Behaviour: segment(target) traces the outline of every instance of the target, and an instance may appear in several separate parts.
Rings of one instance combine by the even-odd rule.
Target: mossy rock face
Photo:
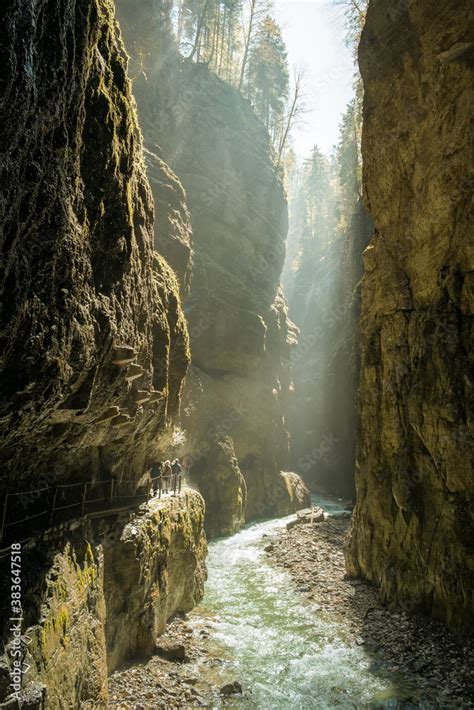
[[[129,521],[127,515],[95,521],[93,525],[86,523],[65,534],[65,543],[51,537],[35,549],[23,549],[22,566],[26,573],[23,579],[22,592],[25,609],[25,667],[29,666],[23,682],[25,697],[37,689],[41,690],[47,709],[76,708],[90,710],[107,707],[107,674],[128,657],[145,657],[153,652],[157,637],[164,631],[167,621],[175,614],[191,610],[203,597],[206,566],[207,545],[204,530],[204,501],[195,491],[187,491],[178,497],[152,501],[149,508]],[[0,686],[0,704],[12,690],[7,683]],[[6,630],[3,637],[7,646],[14,641]],[[1,665],[8,655],[0,659]]]
[[[468,354],[472,349],[472,251],[467,251],[472,234],[471,192],[472,142],[470,134],[472,119],[473,50],[468,28],[474,20],[474,8],[470,0],[451,0],[435,5],[428,0],[401,4],[397,10],[389,0],[370,4],[359,52],[364,84],[364,110],[363,149],[365,194],[377,230],[365,254],[365,273],[362,285],[361,337],[362,355],[358,410],[357,471],[357,501],[346,559],[349,573],[362,575],[379,585],[385,600],[421,610],[465,632],[472,628],[474,613],[472,590],[474,586],[472,436],[469,426],[472,397],[466,375],[469,365]]]
[[[139,479],[148,457],[156,455],[178,411],[182,383],[189,360],[188,340],[176,278],[164,260],[153,256],[153,199],[145,174],[141,136],[127,72],[127,60],[114,17],[114,6],[110,0],[68,0],[59,7],[44,10],[31,0],[17,4],[5,3],[1,9],[5,66],[3,88],[1,152],[5,157],[0,199],[4,248],[0,278],[3,306],[0,323],[2,367],[0,373],[3,430],[1,485],[32,489],[35,481],[52,485],[58,478],[89,479],[100,472],[101,478]],[[133,384],[126,379],[126,369],[113,364],[115,348],[130,346],[136,354],[135,362],[143,368],[140,390],[158,389],[164,394],[160,401],[143,408],[135,401]],[[131,418],[127,427],[113,427],[108,418],[95,425],[112,406]],[[168,188],[164,183],[159,229],[173,219],[174,207],[167,203]]]
[[[119,538],[114,539],[113,544],[105,547],[105,596],[107,613],[106,630],[108,666],[110,672],[116,668],[124,658],[139,656],[146,657],[154,651],[157,637],[163,632],[168,619],[176,613],[189,611],[202,600],[206,575],[205,560],[207,546],[204,531],[204,502],[199,494],[189,490],[184,496],[160,501],[154,499],[150,504],[151,512],[134,520],[123,528]]]
[[[23,629],[25,642],[24,649],[26,653],[24,663],[23,694],[25,699],[33,694],[34,689],[41,688],[45,704],[37,705],[55,710],[65,707],[107,708],[107,667],[105,633],[105,603],[103,589],[103,574],[104,560],[101,546],[93,542],[86,542],[86,538],[93,539],[92,530],[85,528],[71,537],[73,541],[62,544],[50,539],[48,546],[57,548],[55,553],[45,549],[30,553],[24,549],[22,557],[22,568],[34,567],[36,555],[42,560],[42,569],[38,570],[35,579],[28,571],[23,581],[22,593],[25,604],[26,617],[31,625]],[[0,695],[0,701],[6,700],[6,696]]]

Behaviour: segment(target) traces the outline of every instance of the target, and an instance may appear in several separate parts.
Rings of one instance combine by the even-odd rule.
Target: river
[[[244,696],[233,696],[223,699],[216,697],[215,706],[268,710],[294,708],[305,710],[323,710],[331,708],[398,708],[399,690],[372,669],[373,662],[359,646],[347,642],[343,625],[321,615],[295,592],[288,574],[273,563],[264,552],[267,537],[285,526],[288,518],[252,524],[232,537],[212,541],[209,545],[208,568],[209,576],[203,601],[190,615],[189,620],[195,631],[206,636],[206,646],[216,660],[198,665],[195,672],[205,681],[220,685],[237,679],[244,688]],[[318,498],[317,502],[330,513],[336,513],[341,505],[331,500]]]

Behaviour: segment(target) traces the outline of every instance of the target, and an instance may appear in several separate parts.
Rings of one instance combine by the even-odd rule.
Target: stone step
[[[113,356],[112,363],[117,366],[126,366],[133,362],[136,356],[135,350],[132,346],[128,345],[122,345],[114,348],[113,352]]]

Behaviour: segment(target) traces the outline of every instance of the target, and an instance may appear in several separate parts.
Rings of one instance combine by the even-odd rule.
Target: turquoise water
[[[206,644],[221,661],[199,669],[200,676],[219,685],[237,679],[247,693],[223,701],[216,698],[216,708],[223,704],[227,707],[268,709],[291,708],[305,709],[391,707],[398,707],[398,702],[387,699],[396,697],[400,690],[369,670],[372,662],[361,647],[346,642],[343,627],[321,615],[296,593],[286,572],[276,567],[264,552],[266,537],[285,525],[288,518],[255,524],[231,537],[211,542],[209,546],[208,568],[209,574],[204,601],[191,615],[191,623],[198,628],[204,624],[209,634]],[[338,512],[338,502],[332,501],[332,512]]]

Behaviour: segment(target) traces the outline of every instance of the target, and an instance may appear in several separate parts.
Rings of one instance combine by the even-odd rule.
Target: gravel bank
[[[434,708],[474,708],[474,639],[459,638],[449,633],[445,627],[424,617],[388,610],[381,605],[375,589],[361,580],[348,579],[345,574],[343,547],[350,523],[348,518],[332,517],[321,523],[301,523],[267,540],[265,550],[277,563],[288,571],[297,589],[314,606],[316,613],[324,614],[341,623],[349,641],[363,646],[373,659],[372,669],[389,677],[393,674],[396,684],[405,681],[407,686],[416,686],[425,705],[420,706],[413,697],[413,707]]]
[[[158,639],[158,652],[150,659],[143,662],[134,661],[112,674],[109,680],[109,708],[119,710],[154,710],[158,708],[179,708],[208,707],[218,690],[198,677],[189,665],[190,661],[200,660],[211,664],[220,662],[206,654],[206,650],[183,618],[176,618],[169,623],[166,632]],[[206,632],[202,631],[202,641]]]

